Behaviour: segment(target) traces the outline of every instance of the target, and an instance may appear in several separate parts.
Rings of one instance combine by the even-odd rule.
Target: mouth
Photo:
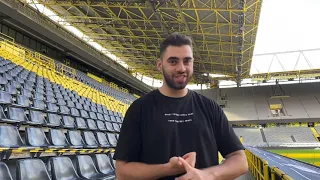
[[[187,75],[185,74],[183,75],[178,75],[173,78],[175,78],[177,82],[185,82],[187,78]]]

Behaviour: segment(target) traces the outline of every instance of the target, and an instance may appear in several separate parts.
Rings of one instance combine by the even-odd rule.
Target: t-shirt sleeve
[[[214,103],[213,102],[214,114],[214,128],[217,146],[218,146],[218,150],[221,154],[224,158],[225,157],[229,154],[238,150],[243,150],[245,149],[239,138],[238,138],[228,120],[223,110],[218,104]]]
[[[121,160],[129,162],[137,162],[139,159],[139,154],[141,146],[141,124],[140,126],[141,118],[141,107],[140,103],[137,102],[140,100],[137,100],[131,104],[126,113],[123,121],[116,148],[115,149],[115,153],[113,157],[114,160]]]

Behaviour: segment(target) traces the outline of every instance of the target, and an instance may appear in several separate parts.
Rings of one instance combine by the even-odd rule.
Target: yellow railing
[[[54,60],[50,58],[36,52],[30,50],[20,45],[15,43],[13,39],[9,40],[8,39],[3,37],[3,34],[1,34],[0,39],[0,48],[8,57],[6,58],[18,57],[37,65],[48,68],[49,69],[54,70]]]
[[[274,180],[279,179],[279,178],[283,180],[293,180],[293,178],[292,178],[288,175],[284,173],[278,168],[273,166],[271,169],[271,179]]]
[[[247,157],[249,168],[251,171],[253,175],[256,180],[269,180],[269,179],[271,175],[271,180],[280,180],[278,179],[285,180],[293,180],[292,178],[283,172],[278,168],[273,166],[274,167],[269,167],[269,165],[267,161],[257,156],[250,151],[246,149],[245,152]]]
[[[59,75],[65,75],[73,79],[75,78],[76,74],[76,70],[73,68],[69,66],[65,65],[61,63],[56,63],[55,66],[55,71],[59,73],[61,74]]]
[[[0,37],[7,39],[9,41],[14,42],[15,41],[14,38],[11,37],[7,35],[0,32]]]
[[[255,178],[255,179],[260,180],[269,180],[269,166],[267,161],[255,155],[251,152],[249,150],[245,150],[248,162],[249,167],[252,173]]]

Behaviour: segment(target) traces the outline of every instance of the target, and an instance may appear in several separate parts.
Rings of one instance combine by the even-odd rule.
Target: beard
[[[184,89],[187,85],[191,77],[191,75],[190,74],[186,74],[186,81],[182,82],[176,82],[174,81],[174,77],[175,75],[170,76],[163,68],[162,70],[163,74],[165,83],[172,89],[176,90],[180,90]],[[178,75],[180,74],[175,74]]]

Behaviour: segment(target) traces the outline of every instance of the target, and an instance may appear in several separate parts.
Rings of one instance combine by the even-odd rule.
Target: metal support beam
[[[167,32],[167,34],[170,34],[170,32],[165,26],[163,22],[161,16],[160,18],[159,12],[155,7],[154,3],[156,3],[152,0],[149,0],[148,3],[149,3],[152,10],[157,19],[160,23],[160,25],[162,29],[162,31]],[[166,3],[166,0],[165,1]]]
[[[194,49],[196,50],[196,54],[198,57],[198,59],[197,59],[202,65],[204,69],[205,72],[206,70],[206,69],[202,62],[202,57],[198,47],[196,43],[195,42],[194,37],[193,39],[192,34],[187,21],[186,20],[183,13],[178,0],[175,0],[176,5],[179,12],[187,30],[188,34],[193,42]]]
[[[29,27],[32,27],[34,31],[41,35],[45,36],[54,42],[59,44],[63,48],[77,55],[87,61],[84,63],[89,63],[96,67],[100,67],[101,71],[105,72],[111,76],[128,85],[143,92],[147,92],[153,89],[152,88],[141,82],[128,73],[126,69],[109,58],[106,55],[90,46],[70,32],[63,28],[58,25],[54,22],[48,18],[43,16],[39,16],[39,13],[35,10],[28,6],[26,6],[18,0],[2,0],[0,3],[0,11],[5,14],[18,21],[22,25]]]

